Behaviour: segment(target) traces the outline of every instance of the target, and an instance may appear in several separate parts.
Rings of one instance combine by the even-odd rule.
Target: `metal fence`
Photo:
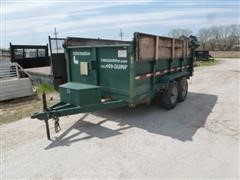
[[[27,77],[26,76],[30,78],[31,80],[31,77],[19,64],[15,63],[0,63],[0,80],[12,79],[14,78],[19,79],[23,77]]]
[[[32,80],[28,73],[23,70],[21,66],[20,66],[16,63],[0,63],[0,101],[3,101],[17,98],[22,97],[30,96],[34,94],[33,91]]]

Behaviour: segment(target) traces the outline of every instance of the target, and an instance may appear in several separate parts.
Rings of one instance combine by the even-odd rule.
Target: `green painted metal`
[[[166,75],[160,78],[160,82],[159,80],[160,83],[158,84],[159,90],[162,89],[168,89],[170,82],[174,80],[177,80],[183,77],[188,77],[190,76],[190,72],[184,71],[186,72],[180,72],[172,74]]]
[[[61,102],[51,107],[50,107],[46,110],[44,110],[41,112],[36,113],[31,116],[31,118],[37,118],[40,120],[44,120],[56,117],[58,117],[70,115],[87,112],[93,112],[98,110],[111,109],[126,106],[127,104],[127,102],[120,100],[113,100],[115,101],[104,102],[82,106],[74,106],[68,103],[65,103]]]
[[[88,83],[92,84],[97,85],[97,81],[96,56],[96,49],[94,48],[80,48],[82,49],[77,48],[75,49],[69,49],[69,67],[70,77],[70,81],[75,82],[79,82],[88,84]],[[80,69],[80,65],[83,61],[84,62],[88,63],[88,67],[89,71],[88,75],[81,75]]]
[[[167,89],[170,82],[181,77],[191,77],[193,70],[193,58],[191,52],[183,58],[160,58],[144,59],[140,57],[139,52],[141,50],[139,45],[140,41],[139,37],[144,37],[144,35],[140,33],[136,35],[134,40],[130,42],[108,41],[95,40],[91,39],[88,44],[86,39],[84,39],[84,43],[80,43],[82,39],[76,39],[75,43],[73,38],[71,38],[71,43],[68,43],[68,38],[65,44],[65,55],[67,62],[68,83],[59,87],[60,92],[61,102],[48,110],[35,115],[33,116],[41,119],[51,116],[48,114],[60,116],[69,115],[73,114],[123,106],[134,106],[141,103],[150,102],[158,92]],[[155,38],[159,36],[146,35],[146,37]],[[105,99],[109,102],[100,102]]]
[[[68,83],[61,85],[59,89],[60,89],[60,98],[61,102],[68,103],[69,103],[75,106],[80,106],[92,104],[96,104],[101,102],[101,94],[100,87],[98,86],[91,85],[80,83],[68,82]]]

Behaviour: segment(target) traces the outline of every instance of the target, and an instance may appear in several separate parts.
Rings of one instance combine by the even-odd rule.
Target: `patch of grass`
[[[213,59],[209,59],[207,60],[197,61],[195,62],[195,66],[199,67],[200,66],[208,66],[215,65],[219,62],[217,60]]]
[[[44,83],[42,84],[38,86],[37,86],[36,90],[38,95],[40,95],[44,93],[46,93],[46,94],[54,91],[54,88],[50,85],[46,83]]]
[[[34,112],[36,112],[41,111],[42,107],[42,102],[41,98],[37,95],[33,96],[20,98],[12,100],[0,102],[0,125],[3,124],[8,123],[19,120],[23,118],[31,116]],[[51,105],[55,104],[58,100],[57,99],[58,95],[57,93],[47,95],[47,100],[48,106]],[[55,95],[55,99],[54,97]]]

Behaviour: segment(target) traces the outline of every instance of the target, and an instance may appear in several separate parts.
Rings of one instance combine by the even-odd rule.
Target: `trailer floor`
[[[24,70],[31,74],[37,74],[47,76],[51,76],[51,67],[50,66],[47,66],[43,67],[29,68],[28,68]]]
[[[55,134],[51,122],[53,140],[49,142],[46,138],[44,123],[39,121],[28,118],[12,123],[1,126],[2,153],[1,164],[1,179],[12,178],[52,178],[56,179],[67,178],[118,178],[122,179],[129,178],[239,178],[239,71],[239,60],[233,59],[226,59],[221,61],[217,65],[197,68],[194,76],[189,82],[190,92],[186,101],[178,105],[174,110],[166,111],[158,106],[157,101],[149,106],[140,106],[134,109],[124,108],[99,112],[92,114],[82,114],[61,118],[62,132]]]

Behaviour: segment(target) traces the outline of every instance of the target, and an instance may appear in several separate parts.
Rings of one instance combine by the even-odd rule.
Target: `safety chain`
[[[59,117],[58,116],[54,116],[53,118],[54,122],[54,128],[56,133],[60,131],[61,129],[59,122]]]

